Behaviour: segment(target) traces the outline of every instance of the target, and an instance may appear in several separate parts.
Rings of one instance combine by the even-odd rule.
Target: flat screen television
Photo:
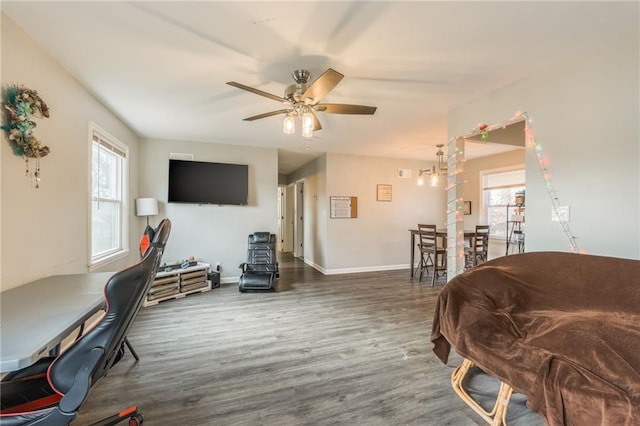
[[[248,165],[190,161],[169,159],[168,186],[168,202],[175,203],[185,203],[231,205],[248,205]]]

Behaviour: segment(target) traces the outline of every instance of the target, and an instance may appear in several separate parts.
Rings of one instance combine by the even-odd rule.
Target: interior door
[[[286,230],[285,218],[286,200],[286,190],[284,186],[279,186],[277,192],[278,201],[277,204],[277,218],[278,222],[277,237],[277,242],[276,247],[277,251],[284,251],[285,230]]]
[[[284,221],[284,244],[283,251],[289,253],[293,253],[294,243],[294,233],[295,211],[294,205],[295,197],[295,184],[290,184],[285,189],[285,198]]]
[[[294,241],[294,256],[302,258],[304,255],[304,248],[303,244],[304,238],[303,226],[304,220],[304,181],[298,181],[295,185],[295,219],[294,234],[295,232]]]

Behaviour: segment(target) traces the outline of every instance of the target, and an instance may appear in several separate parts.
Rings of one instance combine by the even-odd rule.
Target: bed
[[[488,422],[498,425],[506,423],[505,414],[512,391],[526,395],[528,408],[538,413],[548,425],[601,425],[630,426],[640,424],[640,260],[556,252],[533,252],[502,257],[485,263],[455,277],[445,285],[437,300],[431,338],[434,352],[442,362],[447,363],[452,347],[465,361],[452,374],[452,383],[457,393]],[[462,386],[468,373],[475,369],[489,375],[502,383],[494,410],[480,410]]]

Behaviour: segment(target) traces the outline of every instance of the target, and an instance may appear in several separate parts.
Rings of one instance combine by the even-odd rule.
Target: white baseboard
[[[321,267],[321,266],[314,263],[308,259],[306,258],[303,259],[304,263],[312,267],[318,271],[327,276],[325,268]]]
[[[240,276],[235,276],[237,277],[229,277],[221,278],[220,283],[223,284],[237,284],[239,281]]]
[[[327,269],[316,264],[305,258],[304,262],[320,272],[325,275],[346,274],[352,273],[371,272],[388,271],[392,270],[409,269],[409,264],[387,265],[381,265],[362,267],[345,268],[341,268]]]
[[[344,268],[338,268],[326,270],[325,275],[344,274],[354,273],[369,272],[376,272],[396,270],[409,269],[409,264],[401,264],[397,265],[380,265],[364,267]]]

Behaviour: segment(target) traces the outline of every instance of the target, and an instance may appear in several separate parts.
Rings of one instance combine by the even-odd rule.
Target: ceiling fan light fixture
[[[294,117],[289,114],[287,114],[284,119],[283,122],[283,132],[286,134],[294,134],[295,132],[295,122]]]
[[[311,129],[313,132],[314,125],[314,121],[313,114],[309,111],[308,110],[302,114],[302,125],[303,131],[306,129]]]
[[[314,133],[313,126],[309,127],[302,126],[302,136],[306,138],[310,138],[313,137]]]
[[[300,117],[303,136],[308,138],[313,137],[315,131],[322,130],[322,126],[315,112],[324,112],[332,114],[374,115],[376,107],[361,105],[331,103],[323,104],[319,102],[343,79],[344,75],[330,68],[329,68],[313,81],[309,83],[311,74],[308,70],[298,69],[293,72],[294,84],[286,86],[283,97],[233,81],[226,82],[229,85],[278,102],[284,104],[285,108],[248,117],[242,120],[247,121],[253,121],[281,114],[287,115],[283,121],[283,132],[290,135],[296,131],[294,121]]]

